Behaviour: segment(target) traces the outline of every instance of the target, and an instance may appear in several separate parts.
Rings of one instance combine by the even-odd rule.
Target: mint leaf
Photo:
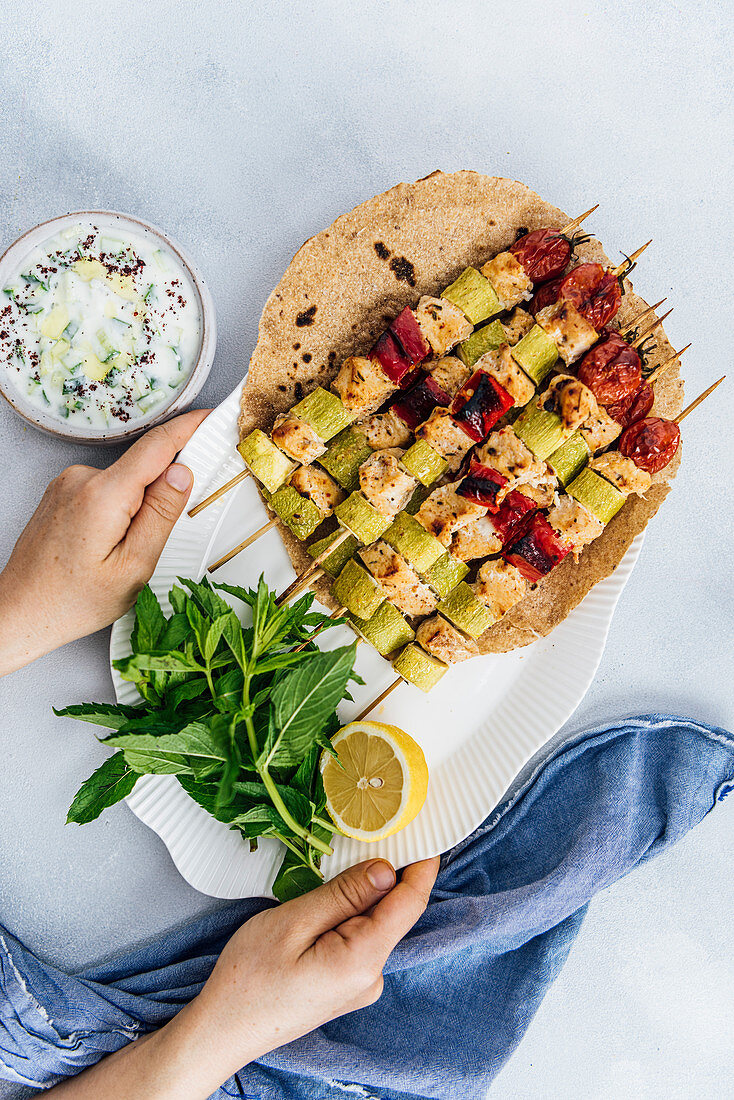
[[[155,648],[166,627],[167,621],[156,597],[149,585],[145,585],[138,596],[135,608],[135,621],[131,636],[131,646],[134,652],[152,652]]]
[[[147,679],[146,674],[152,670],[167,671],[199,671],[200,667],[194,658],[177,651],[173,651],[169,653],[139,653],[133,656],[114,661],[113,666],[119,671],[122,678],[135,682],[141,679]]]
[[[183,578],[177,578],[191,591],[191,597],[198,606],[200,610],[210,618],[214,619],[230,611],[229,605],[215,592],[207,578],[205,576],[199,583]],[[191,605],[189,600],[187,607]]]
[[[273,884],[272,890],[274,895],[281,903],[297,897],[321,885],[322,880],[318,873],[296,857],[294,853],[288,850]]]
[[[73,705],[62,709],[52,708],[55,715],[59,717],[69,717],[103,726],[110,729],[118,729],[128,721],[140,715],[140,708],[119,704],[92,704],[85,703]]]
[[[355,644],[325,653],[319,652],[309,654],[310,660],[280,679],[272,695],[277,736],[268,753],[268,763],[274,766],[298,765],[318,734],[322,731],[328,718],[344,695],[353,667],[356,651]]]
[[[117,752],[106,760],[82,785],[75,795],[67,816],[67,823],[85,824],[97,818],[104,809],[124,799],[132,790],[139,776],[129,768],[121,752]]]

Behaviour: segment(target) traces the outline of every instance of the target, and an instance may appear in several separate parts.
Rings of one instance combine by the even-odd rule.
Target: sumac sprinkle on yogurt
[[[201,344],[202,326],[197,296],[191,280],[174,254],[158,242],[142,235],[80,223],[55,234],[27,255],[14,275],[4,283],[0,297],[0,369],[32,404],[61,420],[102,429],[146,418],[170,401],[186,382],[196,362]]]

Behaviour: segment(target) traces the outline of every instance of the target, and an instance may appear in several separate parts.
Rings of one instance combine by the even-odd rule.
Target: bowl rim
[[[58,428],[36,418],[13,400],[18,391],[8,385],[0,372],[0,395],[25,422],[36,429],[66,441],[91,445],[111,444],[133,440],[151,428],[163,422],[195,399],[207,378],[212,366],[216,347],[216,316],[211,293],[197,265],[175,240],[165,230],[141,217],[110,209],[88,209],[71,211],[45,219],[30,227],[4,248],[0,255],[0,269],[8,256],[12,252],[28,238],[45,228],[72,220],[100,217],[117,219],[157,236],[175,256],[178,262],[190,278],[199,301],[201,321],[199,351],[184,385],[166,404],[147,419],[137,422],[126,430],[101,432],[91,435],[64,429],[60,420]]]

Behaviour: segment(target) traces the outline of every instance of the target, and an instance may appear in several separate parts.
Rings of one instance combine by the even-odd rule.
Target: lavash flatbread
[[[317,384],[327,387],[347,355],[366,353],[380,333],[405,305],[414,305],[422,294],[438,295],[467,265],[478,266],[516,240],[518,230],[563,225],[572,219],[517,181],[464,171],[448,174],[437,172],[413,184],[401,184],[363,203],[303,244],[265,305],[242,399],[239,427],[242,437],[256,426],[268,431],[278,413],[286,410]],[[633,495],[596,541],[585,549],[578,564],[568,558],[478,641],[482,653],[509,651],[548,634],[576,606],[592,586],[615,570],[633,538],[645,527],[666,496],[679,462],[678,456],[642,499]],[[676,363],[657,382],[654,413],[674,417],[682,408],[683,386]],[[647,307],[628,281],[617,321],[623,325]],[[312,560],[284,525],[278,525],[296,571],[300,573]],[[577,248],[578,261],[609,262],[600,244],[593,239]],[[656,331],[656,346],[648,361],[655,365],[674,352],[661,326]],[[315,585],[320,600],[334,609],[328,578]]]

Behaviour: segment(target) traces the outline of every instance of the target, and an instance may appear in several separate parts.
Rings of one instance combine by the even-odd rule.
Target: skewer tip
[[[674,422],[678,424],[697,407],[725,380],[726,376],[723,376],[712,384],[702,393],[686,408],[676,417],[674,418]]]

